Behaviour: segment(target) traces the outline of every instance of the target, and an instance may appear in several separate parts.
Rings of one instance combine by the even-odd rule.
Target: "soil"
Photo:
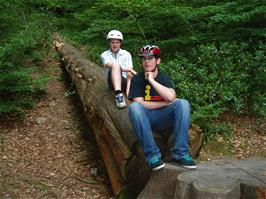
[[[0,126],[0,198],[63,198],[87,198],[108,199],[112,197],[111,187],[98,149],[93,134],[85,117],[82,111],[82,106],[77,95],[74,91],[72,85],[68,83],[65,75],[59,65],[59,61],[54,61],[51,57],[37,64],[40,66],[40,73],[49,75],[50,79],[45,86],[46,93],[44,98],[40,101],[34,109],[26,111],[24,116],[20,120],[8,121],[1,121]]]

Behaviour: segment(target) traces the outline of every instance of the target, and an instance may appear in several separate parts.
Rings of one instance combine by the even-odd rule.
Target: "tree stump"
[[[62,64],[70,76],[75,86],[83,105],[86,116],[91,126],[104,161],[111,184],[115,195],[117,195],[122,191],[132,190],[137,194],[142,190],[150,177],[151,171],[144,159],[142,150],[133,132],[128,116],[128,112],[127,108],[123,109],[117,109],[114,100],[114,93],[108,89],[106,80],[104,76],[103,68],[87,59],[81,52],[58,35],[55,35],[54,45],[61,58]],[[157,142],[165,160],[169,157],[169,153],[172,141],[171,133],[163,132],[164,135],[154,132],[156,142]],[[202,134],[199,128],[192,125],[190,131],[191,155],[195,157],[198,153],[202,143]],[[131,102],[127,101],[128,105]]]
[[[138,197],[138,199],[154,198],[159,199],[254,199],[266,199],[266,158],[256,157],[245,160],[224,159],[200,163],[197,169],[192,171],[186,170],[180,167],[167,164],[165,169],[153,173],[145,188]]]

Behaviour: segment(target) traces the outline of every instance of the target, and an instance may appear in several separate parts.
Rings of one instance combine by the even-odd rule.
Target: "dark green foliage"
[[[203,107],[213,104],[218,108],[225,110],[238,111],[258,111],[258,106],[265,110],[265,104],[263,104],[263,98],[265,101],[265,85],[266,87],[265,78],[265,66],[262,64],[266,61],[264,53],[265,51],[265,45],[260,45],[255,49],[255,53],[248,53],[248,45],[245,43],[227,42],[218,47],[213,44],[201,45],[193,50],[191,54],[198,59],[193,60],[189,60],[181,56],[177,56],[177,58],[167,63],[167,66],[163,64],[163,69],[169,73],[173,77],[177,90],[181,97],[188,98],[195,110],[198,110]]]
[[[19,111],[24,108],[31,107],[38,98],[40,98],[41,91],[39,86],[44,79],[32,79],[32,73],[35,67],[26,67],[26,61],[37,61],[42,55],[42,51],[50,37],[47,31],[48,23],[48,18],[44,14],[33,11],[24,1],[17,1],[1,1],[1,10],[0,15],[2,20],[1,26],[6,29],[1,29],[0,40],[1,41],[0,52],[0,115],[15,111]]]
[[[215,124],[213,123],[206,126],[206,129],[204,129],[204,132],[207,132],[207,134],[204,141],[206,141],[207,142],[212,140],[218,134],[222,136],[227,139],[231,137],[231,124],[228,122],[221,122],[223,123],[219,123]]]

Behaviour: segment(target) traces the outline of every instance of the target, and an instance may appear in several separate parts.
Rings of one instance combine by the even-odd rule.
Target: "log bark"
[[[63,65],[74,83],[84,108],[84,111],[96,138],[102,156],[104,160],[108,175],[110,179],[115,196],[122,190],[125,190],[125,187],[138,193],[143,189],[149,178],[151,171],[146,163],[144,159],[142,150],[132,129],[128,116],[128,112],[127,108],[123,109],[117,109],[115,105],[113,92],[108,89],[106,79],[105,79],[102,67],[90,61],[78,50],[58,35],[55,35],[55,40],[54,44],[56,49],[61,57]],[[165,136],[154,132],[155,137],[163,156],[165,160],[169,159],[169,152],[172,145],[172,140],[171,133],[164,133]],[[193,146],[190,151],[194,157],[198,153],[202,143],[202,134],[200,130],[192,126],[190,133],[191,138],[190,142]]]

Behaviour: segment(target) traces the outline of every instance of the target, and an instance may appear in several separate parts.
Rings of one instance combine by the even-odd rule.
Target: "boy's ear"
[[[156,63],[157,61],[157,65],[160,64],[161,60],[160,58],[157,58]]]

